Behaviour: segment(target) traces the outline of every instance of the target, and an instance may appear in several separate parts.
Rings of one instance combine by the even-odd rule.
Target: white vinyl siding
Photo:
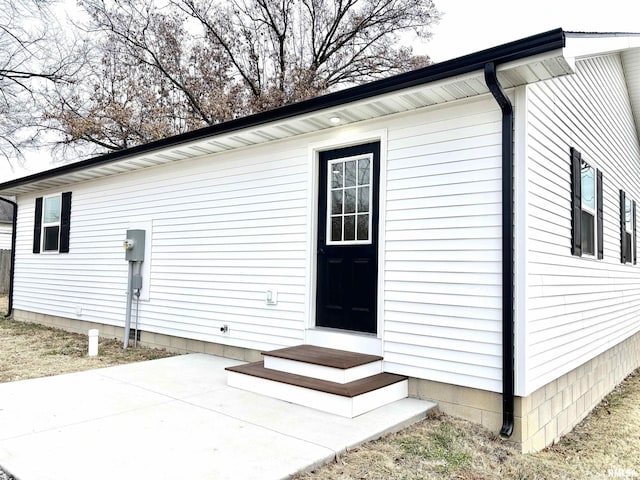
[[[496,391],[501,388],[501,114],[493,98],[486,96],[480,99],[436,111],[429,115],[414,116],[413,124],[389,132],[386,202],[384,313],[385,319],[384,351],[385,365],[388,371],[449,383]]]
[[[74,199],[71,222],[71,252],[64,256],[38,256],[30,253],[35,198],[20,197],[15,308],[60,316],[121,326],[124,320],[127,264],[122,246],[126,230],[136,227],[136,222],[152,222],[150,301],[140,303],[140,330],[259,349],[298,344],[303,338],[306,261],[306,204],[307,167],[306,148],[289,148],[275,151],[265,149],[239,152],[77,185],[73,189]],[[278,305],[265,305],[266,289],[278,288]],[[230,335],[224,336],[219,330],[223,324],[229,325]]]
[[[637,266],[620,264],[620,188],[636,199],[640,191],[640,151],[627,94],[620,58],[615,54],[577,62],[577,74],[529,86],[527,90],[529,107],[528,122],[528,236],[527,319],[526,390],[518,394],[525,395],[582,364],[640,330],[637,313],[640,308],[640,270]],[[581,150],[582,159],[603,172],[604,230],[604,260],[571,256],[571,233],[570,146]]]

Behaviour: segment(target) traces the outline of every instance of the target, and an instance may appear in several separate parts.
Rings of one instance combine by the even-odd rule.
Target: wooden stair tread
[[[407,377],[399,375],[387,373],[381,373],[366,378],[343,384],[336,383],[300,375],[283,372],[276,370],[264,368],[264,361],[225,368],[227,371],[239,373],[269,380],[341,396],[351,398],[400,382],[407,379]]]
[[[320,347],[312,345],[301,345],[299,346],[289,347],[267,352],[263,352],[263,356],[268,356],[340,369],[347,369],[382,360],[380,356],[351,352],[335,349]]]

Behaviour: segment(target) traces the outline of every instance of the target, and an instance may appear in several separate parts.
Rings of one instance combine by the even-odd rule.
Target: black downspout
[[[17,203],[1,197],[0,200],[12,205],[13,214],[12,217],[12,249],[10,267],[10,272],[8,304],[7,312],[4,317],[6,319],[11,316],[13,309],[13,301],[14,279],[15,268],[16,246],[16,237],[17,215],[18,208]]]
[[[513,114],[513,108],[510,101],[503,91],[498,81],[495,62],[485,64],[484,73],[486,84],[502,111],[502,343],[503,423],[500,433],[501,438],[508,438],[512,435],[514,427],[514,318],[513,291],[514,282],[513,261]]]

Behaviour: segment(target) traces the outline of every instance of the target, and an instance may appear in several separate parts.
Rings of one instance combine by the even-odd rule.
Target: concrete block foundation
[[[538,389],[528,396],[515,398],[514,432],[510,440],[520,444],[523,453],[535,452],[555,443],[564,435],[568,433],[590,413],[592,409],[628,375],[640,366],[640,332],[612,348]],[[502,424],[502,394],[425,380],[412,378],[409,385],[409,395],[417,398],[430,400],[437,403],[440,410],[448,414],[470,420],[498,433]]]

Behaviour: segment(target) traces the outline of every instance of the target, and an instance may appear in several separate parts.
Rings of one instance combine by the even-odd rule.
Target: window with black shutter
[[[70,224],[71,208],[71,192],[65,192],[65,193],[36,198],[35,205],[34,231],[33,242],[33,253],[69,253],[69,247]]]
[[[596,169],[582,158],[581,154],[576,148],[571,148],[571,176],[572,198],[572,254],[578,256],[597,256],[598,260],[604,257],[603,239],[603,177],[602,172]]]

